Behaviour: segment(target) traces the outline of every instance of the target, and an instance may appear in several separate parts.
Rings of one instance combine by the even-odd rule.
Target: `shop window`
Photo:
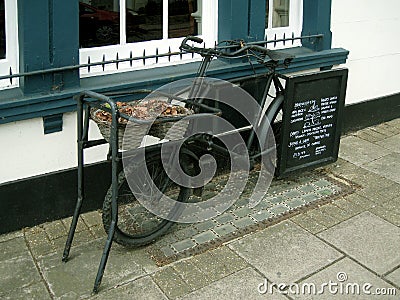
[[[17,29],[17,7],[16,0],[0,0],[0,76],[18,73],[18,52]],[[11,83],[9,79],[0,80],[0,88],[14,87],[18,85],[18,79],[14,78]]]
[[[144,54],[149,55],[178,51],[180,42],[186,35],[198,35],[205,38],[206,44],[213,45],[216,35],[216,14],[217,0],[81,0],[79,4],[80,62],[85,63],[119,58],[138,57]],[[136,62],[131,66],[129,62],[116,65],[107,65],[104,71],[99,68],[92,68],[88,70],[81,70],[81,76],[98,75],[99,70],[102,73],[123,71],[128,69],[149,67],[169,63],[186,62],[178,57],[170,57],[151,60]],[[203,29],[202,24],[207,24]]]
[[[299,37],[301,35],[302,27],[302,9],[303,5],[302,0],[266,0],[266,5],[265,32],[267,40],[279,39],[295,37]],[[300,41],[296,41],[278,42],[270,47],[281,48],[299,46],[301,45]]]

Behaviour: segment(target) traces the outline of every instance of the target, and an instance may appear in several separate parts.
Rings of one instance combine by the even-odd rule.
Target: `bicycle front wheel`
[[[174,222],[162,218],[154,214],[148,210],[136,199],[131,190],[123,170],[118,177],[118,193],[117,197],[118,215],[118,219],[114,237],[114,241],[124,246],[137,247],[149,244],[167,232]],[[147,168],[150,178],[138,178],[136,182],[135,192],[139,190],[147,195],[153,193],[149,188],[156,186],[161,193],[179,202],[186,202],[192,190],[178,185],[169,178],[163,167],[159,152],[147,157],[146,162],[139,166],[135,166],[135,169],[140,168]],[[102,218],[105,231],[109,231],[111,220],[112,187],[110,186],[105,198],[103,205],[103,209]],[[169,214],[172,218],[176,217],[180,212],[177,204],[175,207],[171,207]],[[181,164],[189,164],[189,156],[184,153],[179,156]],[[160,200],[155,197],[154,201]],[[150,179],[153,183],[147,182]]]

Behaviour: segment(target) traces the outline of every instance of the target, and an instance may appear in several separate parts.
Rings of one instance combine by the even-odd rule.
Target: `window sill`
[[[83,90],[94,90],[99,92],[129,89],[155,89],[169,82],[194,76],[200,62],[194,62],[181,65],[115,74],[111,75],[93,77],[80,79],[81,86],[76,88],[53,93],[24,96],[19,88],[0,91],[0,124],[16,121],[59,114],[76,110],[76,105],[72,97],[76,94]],[[328,67],[345,63],[348,57],[349,51],[339,48],[315,52],[309,49],[302,47],[298,47],[285,50],[296,56],[288,69],[278,70],[283,73],[288,73],[302,71],[311,69]],[[216,61],[211,66],[208,76],[227,80],[238,77],[249,75],[253,72],[248,63],[238,62],[229,63],[224,61]],[[256,67],[256,72],[260,73],[265,70],[262,66]]]

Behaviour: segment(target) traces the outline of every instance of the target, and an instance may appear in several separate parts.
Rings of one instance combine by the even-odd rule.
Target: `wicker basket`
[[[118,122],[118,145],[119,149],[123,149],[122,145],[124,139],[124,150],[138,148],[141,144],[143,137],[147,134],[163,139],[175,140],[183,138],[189,124],[189,120],[181,121],[177,123],[174,121],[162,122],[162,118],[177,118],[177,120],[182,117],[192,114],[193,112],[185,107],[185,113],[172,116],[160,116],[151,124],[141,124],[130,122],[129,127],[129,135],[125,134],[126,124]],[[91,109],[90,114],[91,119],[96,122],[101,133],[106,141],[110,142],[111,122],[100,119],[97,115],[97,113],[103,110],[97,109]],[[177,124],[172,128],[172,127],[175,122]]]
[[[119,149],[122,149],[123,140],[125,139],[124,148],[131,149],[139,147],[141,143],[143,138],[147,133],[151,124],[148,125],[144,124],[137,124],[132,122],[129,126],[130,130],[129,131],[131,134],[124,136],[127,124],[118,123],[118,145]],[[99,109],[92,109],[90,115],[91,119],[95,121],[102,135],[107,142],[111,141],[110,140],[111,130],[111,123],[107,121],[101,119],[97,117],[97,112],[102,111]]]
[[[153,124],[148,134],[157,137],[161,139],[176,140],[183,138],[187,130],[189,124],[189,120],[182,120],[177,122],[180,118],[193,114],[194,113],[190,109],[184,108],[185,112],[184,114],[180,114],[172,116],[159,116]],[[162,119],[167,118],[176,118],[177,121],[173,121],[163,122]]]

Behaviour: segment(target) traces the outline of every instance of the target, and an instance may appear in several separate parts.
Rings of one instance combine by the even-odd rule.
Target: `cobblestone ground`
[[[70,258],[66,264],[61,262],[62,252],[71,219],[64,219],[0,236],[0,299],[75,299],[82,298],[105,299],[215,299],[250,299],[254,298],[283,299],[366,299],[366,291],[361,290],[359,295],[349,295],[342,290],[333,295],[327,289],[319,296],[299,292],[296,296],[290,288],[279,293],[276,285],[263,296],[258,290],[274,283],[315,284],[318,288],[331,281],[343,284],[370,285],[371,299],[398,299],[400,292],[400,180],[400,118],[392,121],[358,131],[342,137],[338,161],[322,169],[322,173],[357,184],[358,188],[351,193],[301,211],[272,226],[230,239],[197,255],[176,259],[161,266],[151,254],[155,244],[137,249],[127,249],[114,242],[99,294],[90,295],[106,236],[101,224],[101,215],[99,211],[83,214],[80,218]],[[198,244],[237,229],[240,225],[237,220],[250,216],[253,221],[274,213],[266,206],[258,212],[236,207],[211,225],[204,222],[202,230],[193,226],[172,228],[173,233],[164,237],[163,242],[172,251],[186,250],[190,242]],[[291,200],[277,204],[282,208],[297,204]],[[314,182],[324,182],[322,176]]]

